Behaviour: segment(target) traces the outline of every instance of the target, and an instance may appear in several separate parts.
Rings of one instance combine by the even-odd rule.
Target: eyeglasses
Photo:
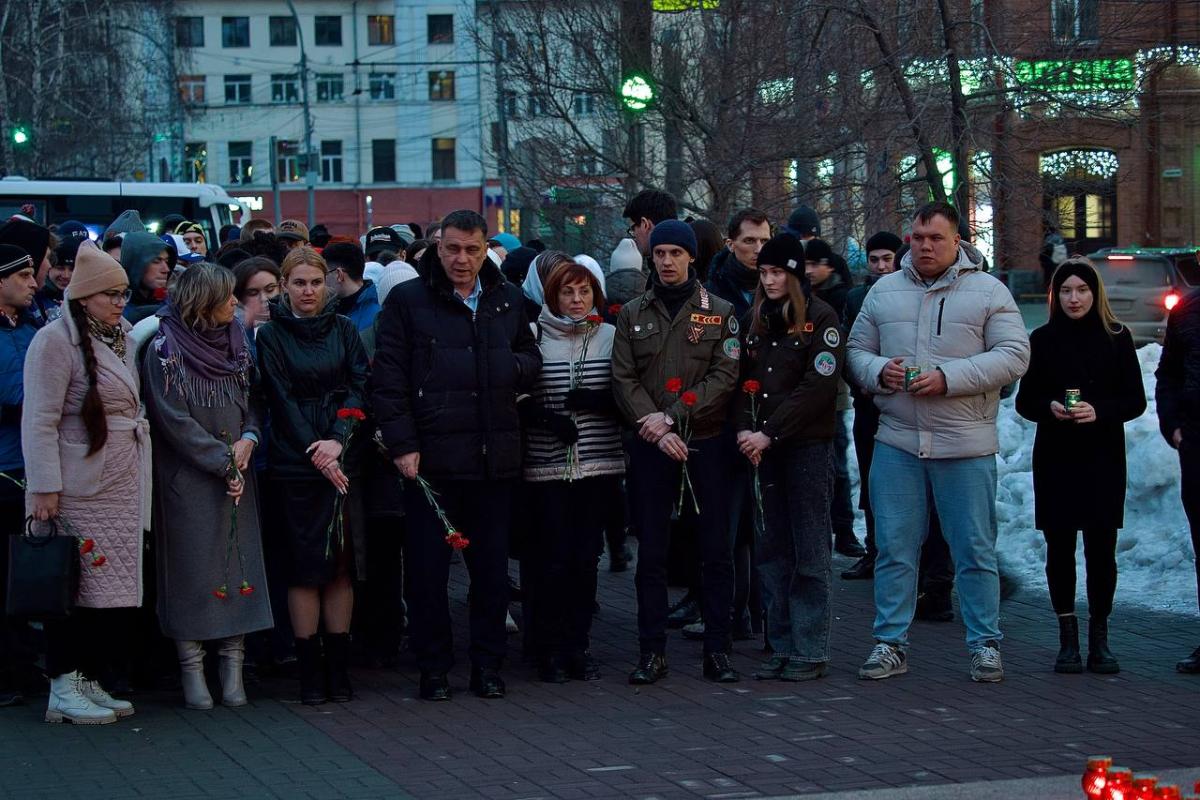
[[[132,291],[127,289],[123,291],[117,290],[110,290],[99,293],[107,298],[113,305],[122,305],[128,303],[132,296]]]

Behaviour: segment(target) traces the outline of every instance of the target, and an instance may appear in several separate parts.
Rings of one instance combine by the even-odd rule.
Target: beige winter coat
[[[982,258],[971,245],[962,244],[955,264],[927,287],[906,253],[899,271],[882,277],[867,295],[849,337],[847,355],[851,376],[864,392],[872,394],[881,414],[877,440],[919,457],[936,459],[977,457],[994,454],[999,450],[996,423],[1001,388],[1022,377],[1029,363],[1029,339],[1019,310],[1006,285],[981,270]],[[940,368],[946,379],[947,395],[918,397],[881,386],[879,376],[889,359],[897,357],[926,369]]]
[[[104,448],[88,457],[88,437],[80,414],[88,384],[77,328],[68,313],[37,332],[29,348],[24,369],[25,400],[22,421],[22,443],[26,457],[27,492],[34,493],[60,493],[60,513],[82,537],[95,539],[95,551],[108,559],[102,567],[91,567],[91,556],[82,557],[78,606],[98,608],[139,606],[142,600],[142,531],[149,526],[150,454],[149,429],[140,406],[139,387],[132,344],[124,361],[99,340],[91,339],[97,363],[99,393],[107,413],[108,437]],[[122,319],[121,324],[127,332],[131,325]]]

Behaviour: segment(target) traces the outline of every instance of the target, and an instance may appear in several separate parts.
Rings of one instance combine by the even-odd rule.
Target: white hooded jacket
[[[1001,388],[1023,376],[1029,362],[1029,340],[1020,311],[1006,285],[980,270],[984,258],[969,244],[961,243],[956,262],[928,287],[912,263],[911,253],[904,255],[899,271],[880,278],[868,295],[850,333],[847,351],[850,375],[865,393],[872,394],[881,414],[877,440],[920,458],[940,459],[977,457],[995,454],[999,450],[996,422]],[[902,356],[906,364],[941,370],[946,379],[947,395],[919,397],[882,386],[878,378],[889,359]]]

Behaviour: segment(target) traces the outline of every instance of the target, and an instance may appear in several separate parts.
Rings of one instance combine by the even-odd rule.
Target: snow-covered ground
[[[1159,432],[1154,398],[1155,378],[1161,347],[1153,343],[1138,350],[1149,409],[1139,419],[1125,425],[1128,467],[1125,525],[1118,538],[1118,603],[1193,614],[1197,607],[1196,577],[1189,528],[1179,497],[1179,465],[1176,452],[1165,443]],[[1020,579],[1023,587],[1044,588],[1045,545],[1041,533],[1034,528],[1033,506],[1032,455],[1035,425],[1017,415],[1012,397],[1002,402],[999,417],[1000,450],[997,507],[999,526],[998,548],[1003,571]],[[1077,551],[1078,597],[1084,601],[1084,562],[1081,536]],[[850,465],[853,482],[857,484],[856,466],[851,452]],[[858,522],[861,536],[861,511]]]

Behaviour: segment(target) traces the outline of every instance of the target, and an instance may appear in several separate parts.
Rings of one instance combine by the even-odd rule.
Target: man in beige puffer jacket
[[[996,682],[1004,677],[999,650],[999,584],[996,553],[996,421],[1001,388],[1019,378],[1028,366],[1029,342],[1021,314],[1007,287],[981,270],[983,260],[977,249],[959,240],[957,211],[946,203],[930,203],[919,210],[913,221],[910,250],[898,272],[882,277],[868,296],[848,338],[849,373],[862,390],[873,395],[881,414],[870,484],[870,501],[876,516],[875,647],[859,673],[860,678],[879,679],[906,672],[907,632],[914,615],[919,557],[932,501],[951,549],[974,681]],[[906,377],[907,367],[919,367],[919,375]]]

